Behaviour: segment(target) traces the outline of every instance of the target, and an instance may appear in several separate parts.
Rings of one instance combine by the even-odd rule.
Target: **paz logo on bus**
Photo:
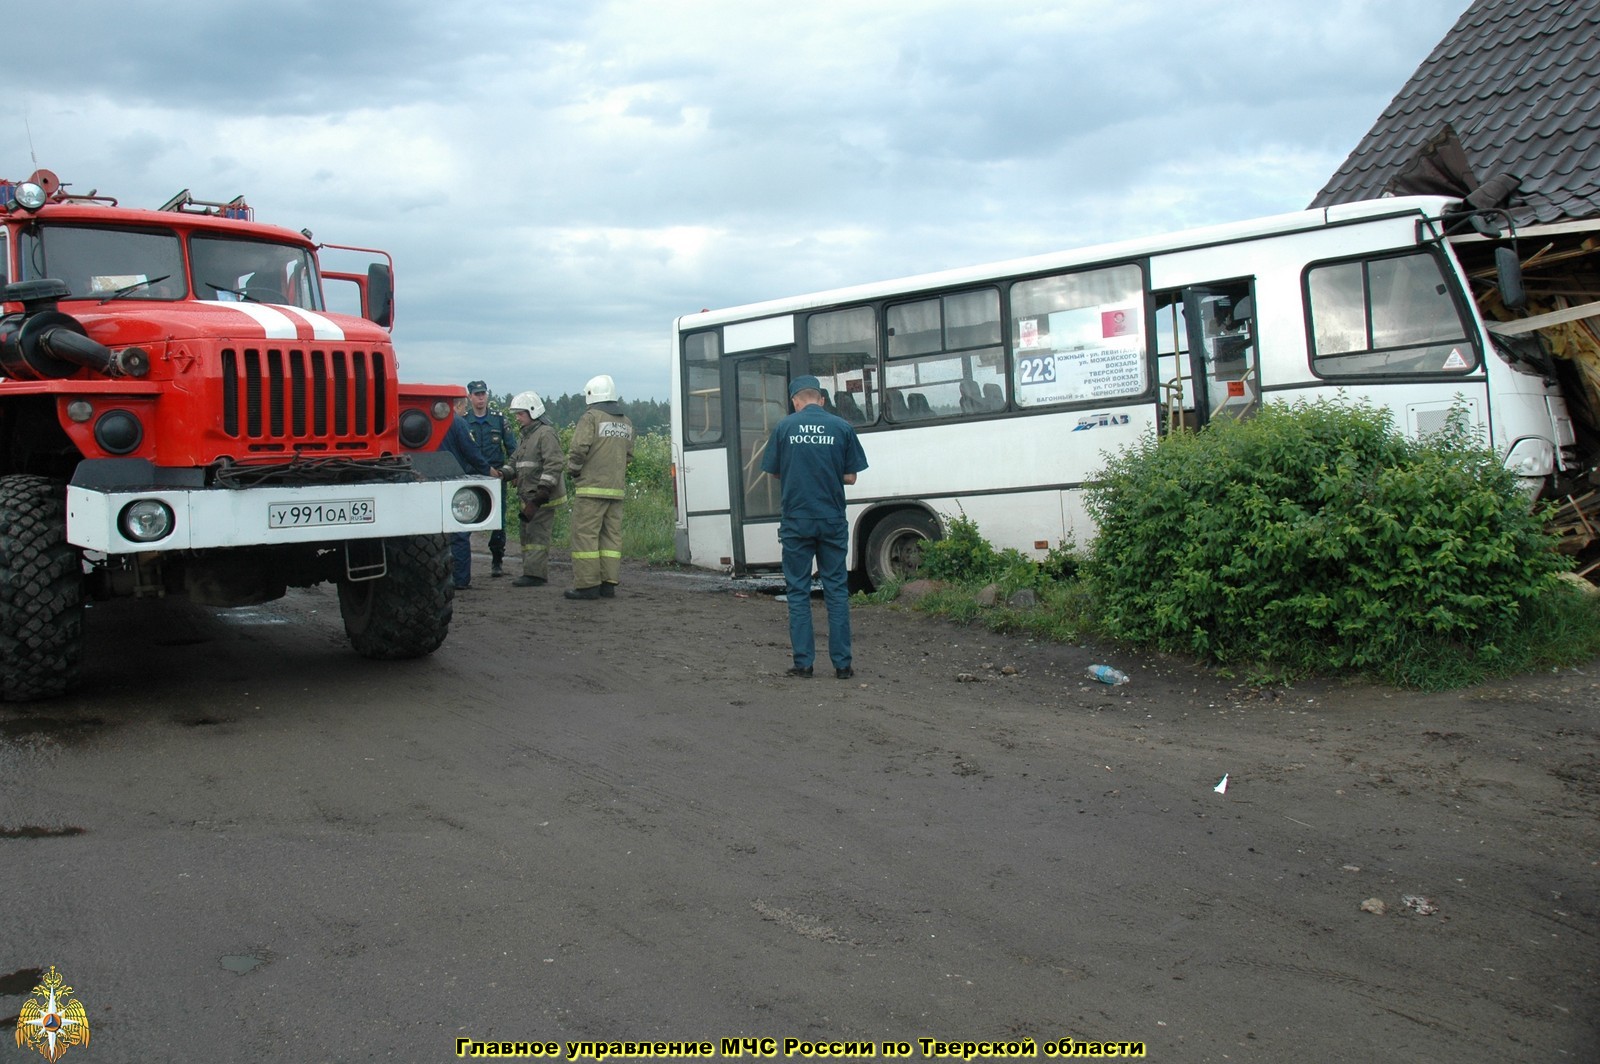
[[[1115,425],[1126,425],[1130,423],[1130,415],[1126,413],[1117,414],[1106,412],[1080,417],[1072,432],[1081,431]]]

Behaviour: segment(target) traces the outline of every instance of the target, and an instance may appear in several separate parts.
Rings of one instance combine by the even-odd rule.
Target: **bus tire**
[[[339,602],[345,630],[353,648],[364,657],[376,660],[401,660],[422,657],[436,650],[446,639],[453,612],[453,595],[447,539],[442,535],[395,537],[385,541],[388,573],[380,579],[357,581],[341,579],[338,584]]]
[[[60,482],[33,475],[0,476],[0,701],[24,701],[60,696],[76,683],[84,649],[84,586],[80,552],[67,541],[65,489]]]
[[[868,580],[874,589],[895,580],[904,581],[914,578],[920,567],[922,544],[941,538],[939,525],[932,516],[922,510],[900,510],[882,519],[873,528],[868,538],[864,566]]]

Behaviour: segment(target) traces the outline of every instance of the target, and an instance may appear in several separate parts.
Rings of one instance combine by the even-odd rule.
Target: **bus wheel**
[[[37,475],[0,476],[0,700],[23,701],[62,695],[75,683],[83,654],[83,579],[80,552],[66,541],[65,491],[62,484]]]
[[[397,660],[421,657],[436,650],[445,640],[453,612],[450,559],[444,535],[393,538],[385,541],[388,574],[378,580],[338,581],[339,602],[346,632],[354,649],[364,657],[377,660]]]
[[[941,538],[937,523],[930,515],[918,510],[902,510],[882,519],[873,529],[868,539],[864,566],[869,581],[875,589],[893,580],[905,581],[913,578],[920,568],[923,543]]]

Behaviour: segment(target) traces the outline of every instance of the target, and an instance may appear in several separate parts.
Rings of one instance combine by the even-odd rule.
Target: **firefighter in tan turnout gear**
[[[622,520],[627,468],[635,447],[633,427],[618,401],[612,377],[600,374],[585,383],[586,410],[577,423],[571,438],[567,469],[575,481],[570,536],[574,587],[564,592],[566,598],[583,600],[614,596],[619,579],[622,545]]]
[[[557,506],[564,502],[566,494],[564,476],[565,458],[557,429],[545,415],[545,405],[534,391],[525,391],[512,398],[510,408],[518,423],[520,441],[505,467],[509,476],[513,477],[521,502],[521,538],[523,565],[522,575],[512,582],[517,587],[541,586],[548,582],[549,555]]]

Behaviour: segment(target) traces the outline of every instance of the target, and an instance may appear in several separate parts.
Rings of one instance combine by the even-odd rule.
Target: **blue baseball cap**
[[[821,384],[817,377],[810,375],[805,375],[794,378],[791,382],[788,395],[792,398],[801,391],[810,390],[821,391]]]

